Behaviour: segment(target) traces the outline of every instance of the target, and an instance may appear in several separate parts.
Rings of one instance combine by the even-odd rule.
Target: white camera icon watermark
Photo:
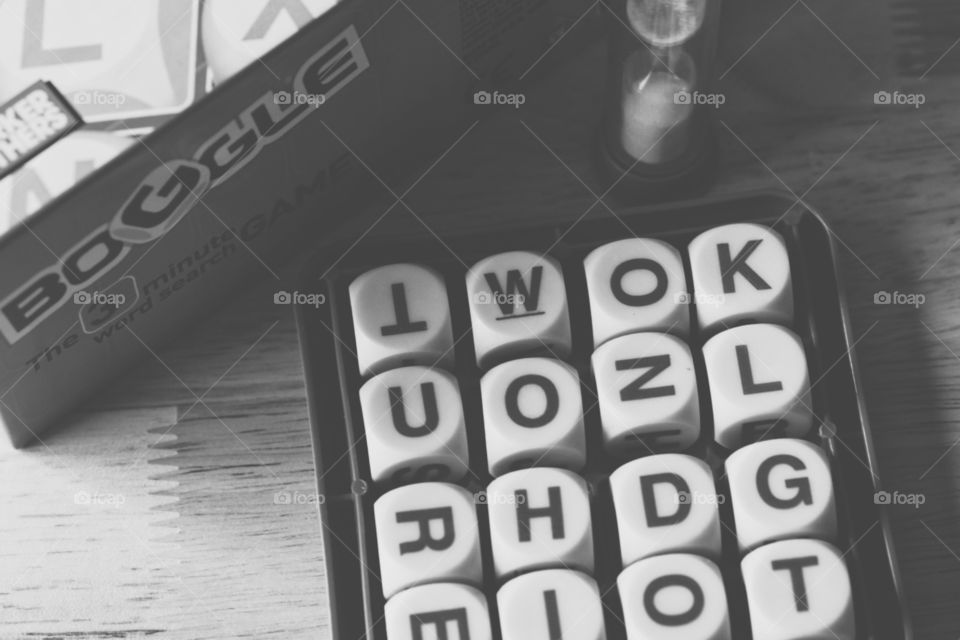
[[[874,503],[878,505],[912,506],[917,510],[926,502],[926,498],[925,494],[919,493],[902,493],[898,491],[889,492],[885,491],[879,491],[874,494]]]
[[[298,91],[289,92],[281,90],[274,93],[274,103],[280,105],[309,105],[315,108],[325,104],[326,98],[324,94],[309,94]]]
[[[526,503],[526,499],[523,494],[509,493],[495,493],[491,495],[484,490],[480,490],[474,494],[474,504],[483,505],[495,504],[500,505],[517,505]]]
[[[326,296],[322,293],[308,293],[296,291],[291,292],[285,291],[276,291],[273,298],[274,304],[281,305],[294,305],[313,306],[316,308],[326,303]]]
[[[718,493],[687,492],[681,491],[676,494],[675,503],[682,505],[686,504],[691,505],[720,505],[725,504],[726,496]]]
[[[481,90],[474,93],[474,104],[479,105],[510,105],[517,109],[526,102],[526,98],[525,94],[519,93],[502,93],[498,91],[488,92],[490,91]]]
[[[885,291],[879,291],[874,294],[873,301],[875,305],[888,305],[911,306],[918,308],[925,303],[926,299],[925,295],[921,293],[907,293],[896,291],[891,292]]]
[[[725,303],[725,294],[704,293],[696,292],[692,294],[687,292],[679,292],[674,295],[674,303],[680,305],[695,304],[699,306],[719,306]]]
[[[726,98],[725,94],[719,93],[705,93],[697,91],[691,91],[681,90],[674,93],[674,103],[680,105],[698,105],[711,106],[717,110],[726,102]]]
[[[317,505],[325,503],[325,495],[314,492],[304,492],[297,490],[292,491],[278,491],[273,494],[273,503],[277,505]]]
[[[473,298],[475,304],[482,305],[494,304],[501,305],[521,305],[525,304],[526,298],[523,294],[498,292],[481,291],[475,294]]]
[[[925,94],[919,93],[906,93],[898,91],[889,92],[887,91],[879,91],[874,94],[873,102],[877,105],[911,106],[917,109],[926,102],[926,98]]]
[[[126,95],[120,93],[108,92],[97,90],[88,91],[88,90],[72,93],[70,99],[73,104],[79,106],[105,106],[118,107],[124,105],[127,100]]]
[[[75,493],[73,499],[74,504],[82,506],[106,506],[116,508],[120,508],[126,501],[124,494],[93,491],[87,491],[83,490]]]
[[[74,293],[73,300],[75,304],[84,306],[88,305],[109,306],[119,308],[125,304],[126,296],[121,293],[107,293],[96,291],[89,292],[87,291],[79,291]]]

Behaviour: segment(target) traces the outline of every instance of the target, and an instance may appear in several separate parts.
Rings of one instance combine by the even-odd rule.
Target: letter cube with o
[[[679,251],[671,245],[659,240],[644,238],[630,238],[606,244],[592,251],[584,260],[584,264],[595,348],[614,337],[637,331],[659,331],[684,336],[690,331],[690,309],[684,267]]]
[[[586,463],[586,448],[580,380],[576,370],[568,364],[550,358],[523,358],[502,363],[486,373],[480,381],[489,470],[494,477],[517,468],[533,466],[552,466],[578,470]]]
[[[616,580],[623,609],[627,640],[731,640],[731,633],[726,592],[719,568],[709,560],[693,554],[667,554],[638,561],[623,571]]]

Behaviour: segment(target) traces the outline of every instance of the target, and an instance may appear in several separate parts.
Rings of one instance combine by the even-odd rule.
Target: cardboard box
[[[30,442],[54,421],[173,334],[218,306],[225,296],[253,277],[270,277],[299,244],[320,245],[326,233],[375,194],[400,188],[404,176],[414,177],[461,133],[476,90],[488,90],[525,70],[546,51],[562,29],[578,21],[591,6],[584,0],[405,0],[346,0],[255,64],[234,77],[0,239],[0,418],[16,447]]]

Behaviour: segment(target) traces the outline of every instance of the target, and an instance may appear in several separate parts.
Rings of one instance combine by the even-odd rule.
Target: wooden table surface
[[[144,363],[34,448],[1,454],[0,478],[0,638],[163,638],[329,637],[317,516],[310,498],[314,480],[304,385],[291,309],[272,304],[272,292],[287,285],[265,275],[221,311],[165,347],[145,351]],[[872,104],[811,113],[779,104],[733,72],[722,86],[729,99],[718,115],[723,159],[716,192],[772,187],[788,190],[825,214],[837,236],[882,477],[888,490],[924,495],[923,505],[890,507],[911,612],[920,640],[960,637],[960,421],[960,248],[960,156],[960,81],[942,77],[919,84],[927,102],[919,109]],[[463,125],[464,133],[404,200],[430,229],[491,228],[517,218],[569,221],[613,215],[599,199],[606,185],[595,176],[590,154],[598,117],[600,52],[594,50],[543,77],[522,108]],[[382,235],[417,224],[403,207],[395,207],[371,232]],[[360,210],[337,236],[347,241],[365,231],[384,210]],[[924,294],[923,305],[875,305],[878,291]]]

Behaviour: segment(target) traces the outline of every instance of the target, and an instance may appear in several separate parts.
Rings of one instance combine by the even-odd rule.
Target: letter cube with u
[[[368,380],[359,391],[371,474],[373,481],[417,482],[430,481],[457,481],[467,473],[469,462],[467,435],[459,386],[455,378],[443,370],[419,366],[411,366],[387,371]]]

